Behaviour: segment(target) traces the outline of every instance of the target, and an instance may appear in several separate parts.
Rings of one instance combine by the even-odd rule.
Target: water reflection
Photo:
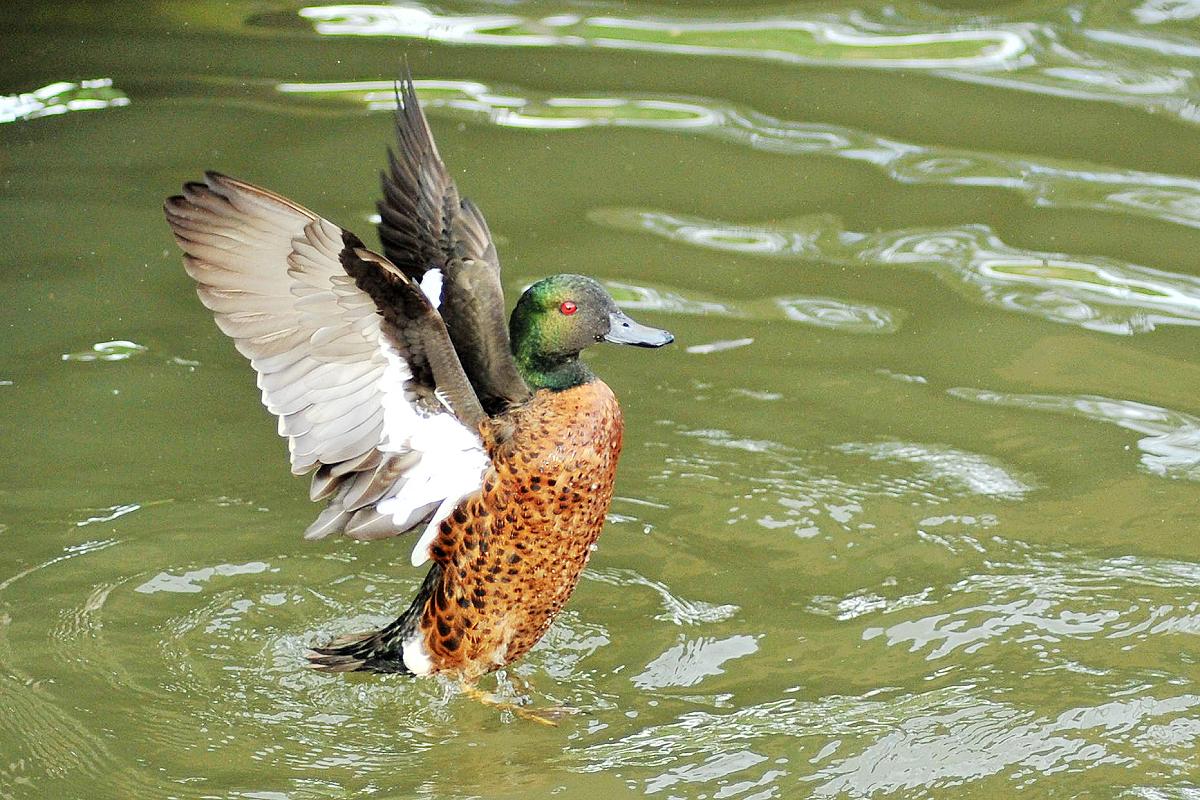
[[[857,754],[819,770],[812,778],[820,783],[813,789],[816,797],[863,796],[878,792],[912,791],[937,786],[953,786],[1009,772],[1014,778],[1066,771],[1079,771],[1107,765],[1128,767],[1137,763],[1136,751],[1141,737],[1160,720],[1181,719],[1200,703],[1200,698],[1188,694],[1163,698],[1145,697],[1133,702],[1116,700],[1094,706],[1068,709],[1055,717],[1043,716],[1001,700],[979,697],[969,707],[911,718]]]
[[[965,387],[957,387],[947,390],[951,396],[986,404],[1020,408],[1079,417],[1112,424],[1144,435],[1136,444],[1141,453],[1140,466],[1150,474],[1200,481],[1200,418],[1170,409],[1132,401],[1089,395],[1054,395],[1005,393]]]
[[[61,359],[65,361],[85,362],[104,361],[123,361],[147,351],[146,347],[131,341],[121,340],[94,343],[90,350],[72,353],[62,354]]]
[[[1146,0],[1130,10],[1132,15],[1141,24],[1152,25],[1175,21],[1186,21],[1200,18],[1200,3],[1196,0]]]
[[[420,5],[379,6],[350,4],[306,7],[298,13],[312,22],[317,32],[325,35],[390,36],[425,39],[448,43],[505,46],[597,47],[694,55],[750,57],[795,63],[911,68],[995,67],[1010,64],[1026,47],[1018,30],[995,28],[991,29],[914,31],[874,26],[870,29],[853,19],[775,17],[763,19],[761,14],[746,14],[731,10],[710,19],[658,19],[560,13],[536,18],[513,14],[440,14]]]
[[[668,458],[661,475],[664,480],[700,481],[737,479],[748,488],[733,499],[722,522],[733,527],[749,523],[766,530],[788,532],[802,539],[868,531],[876,526],[865,517],[865,510],[876,500],[898,499],[917,507],[941,505],[955,498],[977,497],[1006,501],[1020,499],[1032,489],[1031,484],[993,458],[941,445],[909,442],[851,443],[837,444],[817,458],[775,442],[739,437],[721,429],[679,430],[679,434],[700,443],[704,447],[691,446]],[[735,462],[719,457],[721,450],[734,450],[746,454]],[[869,471],[862,469],[864,459],[874,462]],[[838,465],[846,476],[829,469],[830,465]],[[826,465],[824,471],[814,468],[814,462]]]
[[[711,315],[762,320],[786,320],[806,325],[853,334],[889,334],[897,332],[907,315],[903,310],[823,296],[795,296],[750,299],[736,302],[720,300],[675,290],[615,281],[603,281],[617,303],[624,308],[684,314]],[[752,337],[692,345],[685,349],[691,354],[708,354],[747,346],[753,343]]]
[[[648,310],[672,313],[729,316],[745,316],[744,312],[729,303],[706,298],[700,298],[695,295],[685,296],[677,290],[662,289],[609,280],[603,283],[614,299],[622,308],[637,310]]]
[[[876,233],[862,233],[844,230],[837,219],[829,215],[813,215],[779,225],[753,226],[647,210],[609,209],[592,215],[593,220],[617,229],[641,231],[698,247],[815,263],[886,267],[911,267],[928,271],[971,298],[998,307],[1096,331],[1118,334],[1145,333],[1160,325],[1200,326],[1200,277],[1158,270],[1103,257],[1083,258],[1057,253],[1026,250],[1005,245],[986,225],[974,224],[941,229],[905,229]]]
[[[1200,604],[1191,596],[1200,568],[1193,562],[1123,556],[1098,560],[1079,553],[1037,552],[1009,561],[990,551],[981,571],[945,587],[932,587],[891,600],[858,592],[839,601],[824,599],[839,621],[855,626],[874,619],[878,625],[860,628],[864,642],[905,648],[931,661],[951,660],[954,665],[927,676],[928,681],[956,673],[977,654],[985,666],[973,681],[956,681],[924,691],[874,690],[863,694],[781,698],[726,709],[684,712],[672,720],[591,745],[568,756],[579,771],[636,770],[647,794],[672,782],[681,772],[739,753],[723,776],[739,778],[739,785],[769,784],[787,794],[786,785],[807,786],[806,796],[864,796],[970,784],[987,795],[1033,775],[1166,763],[1186,774],[1195,769],[1200,727],[1194,724],[1200,697],[1185,690],[1190,660],[1151,659],[1159,668],[1132,676],[1111,668],[1130,657],[1135,647],[1159,648],[1163,636],[1200,635]],[[1064,670],[1085,675],[1096,701],[1061,695]],[[766,762],[787,767],[767,775]],[[1022,704],[1029,695],[1037,698],[1035,707]],[[686,642],[677,654],[686,665]]]
[[[0,123],[29,120],[62,114],[73,111],[90,110],[129,105],[129,99],[122,91],[113,87],[111,79],[97,79],[78,82],[57,82],[40,88],[32,92],[13,95],[0,95]]]
[[[1068,708],[1057,714],[1040,715],[972,683],[915,693],[874,696],[832,696],[810,701],[781,699],[726,712],[693,712],[611,742],[594,745],[578,754],[580,771],[648,768],[682,760],[688,764],[645,779],[644,791],[648,793],[675,782],[680,770],[724,762],[723,776],[739,775],[749,785],[780,782],[786,776],[809,797],[853,797],[954,786],[1006,774],[1017,779],[1024,775],[1086,769],[1103,765],[1128,766],[1138,761],[1138,748],[1168,749],[1152,739],[1161,728],[1186,721],[1200,701],[1192,694],[1168,694]],[[791,757],[774,761],[787,769],[765,767],[773,743],[784,737],[792,739]],[[817,743],[830,743],[817,751]],[[1180,737],[1194,742],[1195,735]],[[762,796],[781,796],[777,791]]]
[[[909,463],[921,466],[933,480],[958,486],[970,494],[1018,499],[1033,488],[989,457],[948,447],[899,442],[877,443],[846,443],[835,448],[845,453],[865,455],[874,460]]]
[[[659,595],[665,610],[654,618],[661,621],[668,621],[676,625],[698,625],[724,621],[733,617],[739,609],[736,605],[724,604],[714,604],[703,601],[686,599],[678,597],[663,583],[649,579],[633,570],[613,569],[594,569],[584,573],[585,578],[620,587],[639,586],[650,589]]]
[[[1097,668],[1109,658],[1098,650],[1088,651],[1093,665],[1079,664],[1080,653],[1064,651],[1064,641],[1125,640],[1122,652],[1166,634],[1200,635],[1200,605],[1189,594],[1200,574],[1200,565],[1192,562],[1122,556],[1099,560],[1078,554],[1035,552],[1023,560],[989,562],[987,571],[971,575],[937,593],[935,597],[936,613],[921,616],[905,610],[920,605],[907,598],[886,601],[875,608],[877,624],[863,628],[863,640],[883,639],[888,646],[902,646],[932,662],[960,653],[973,654],[988,648],[1022,648],[1037,662],[1061,667],[1070,659],[1072,668]],[[929,601],[932,591],[926,590],[919,599]]]
[[[672,130],[708,136],[755,149],[784,154],[825,156],[869,164],[904,184],[1000,188],[1016,192],[1037,207],[1088,209],[1148,218],[1200,228],[1200,180],[1078,162],[923,145],[889,139],[842,126],[784,120],[711,98],[633,96],[553,97],[523,90],[497,91],[477,81],[418,81],[418,92],[427,111],[508,127],[550,130],[605,126]],[[280,83],[277,88],[288,95],[314,102],[351,102],[365,104],[370,110],[389,110],[395,107],[394,84],[388,80],[330,83]],[[720,233],[704,228],[695,235],[715,237],[713,244],[742,252],[778,252],[803,245],[802,241],[788,240],[784,232]]]
[[[1026,8],[990,9],[987,15],[960,16],[941,8],[937,14],[915,3],[895,3],[876,9],[803,11],[780,14],[729,11],[686,18],[629,17],[625,7],[610,3],[593,4],[587,17],[568,7],[540,16],[521,14],[522,5],[511,6],[506,13],[478,14],[438,13],[423,5],[375,6],[352,4],[305,7],[299,13],[322,35],[392,36],[461,44],[507,47],[591,47],[659,52],[691,57],[739,57],[818,66],[931,70],[943,78],[1047,95],[1116,103],[1172,116],[1191,123],[1200,122],[1200,85],[1195,70],[1178,61],[1195,47],[1194,39],[1130,24],[1130,17],[1114,19],[1112,4],[1092,0],[1031,17]],[[1130,10],[1133,21],[1188,19],[1186,6],[1147,3]]]
[[[736,635],[721,639],[707,637],[685,638],[652,660],[641,673],[630,678],[639,689],[662,689],[672,687],[691,687],[703,681],[706,677],[723,674],[725,662],[758,652],[758,645],[754,637],[745,635]]]
[[[739,348],[748,346],[754,344],[754,339],[749,337],[732,340],[723,340],[687,346],[685,349],[686,353],[705,355]]]
[[[247,574],[258,574],[268,571],[270,566],[263,562],[252,562],[243,564],[225,564],[188,571],[178,576],[168,572],[161,572],[138,586],[133,590],[140,593],[149,594],[161,592],[188,593],[198,593],[202,591],[202,584],[218,576],[233,576]]]
[[[877,306],[849,302],[827,297],[793,297],[780,298],[776,302],[790,320],[818,327],[858,333],[895,333],[899,328],[905,312]]]

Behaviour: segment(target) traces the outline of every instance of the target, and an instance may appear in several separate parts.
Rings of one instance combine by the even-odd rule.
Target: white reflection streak
[[[1005,30],[943,31],[902,34],[871,34],[833,23],[783,19],[756,20],[743,22],[707,22],[606,17],[591,17],[584,22],[595,27],[656,31],[672,38],[688,32],[730,33],[802,31],[821,41],[850,48],[883,48],[960,43],[965,42],[980,45],[984,51],[979,55],[943,58],[893,58],[873,56],[868,58],[836,58],[828,59],[802,56],[788,51],[722,46],[706,46],[597,37],[592,43],[603,46],[705,55],[728,55],[805,63],[867,64],[884,67],[929,68],[999,66],[1021,54],[1027,46],[1019,34]]]
[[[491,124],[515,128],[551,130],[603,126],[692,131],[762,151],[784,154],[824,156],[871,164],[899,183],[921,185],[976,186],[1009,189],[1020,193],[1034,206],[1054,208],[1083,208],[1145,217],[1200,228],[1200,180],[1186,177],[986,153],[930,147],[891,140],[840,126],[787,121],[708,98],[600,97],[544,97],[499,94],[477,81],[416,81],[426,109],[445,109],[486,119]],[[396,106],[392,82],[362,81],[318,84],[280,83],[277,90],[291,94],[345,94],[350,99],[361,99],[369,110],[390,110]]]
[[[672,53],[755,58],[807,64],[829,63],[886,68],[929,69],[1003,67],[1026,50],[1027,43],[1018,31],[1001,29],[872,34],[838,23],[777,18],[745,21],[654,20],[597,16],[585,18],[570,14],[548,16],[538,19],[509,15],[440,15],[416,5],[383,7],[350,4],[303,8],[298,14],[312,21],[317,32],[324,35],[391,36],[422,38],[451,43],[517,46],[588,46]],[[797,51],[736,46],[731,43],[752,38],[759,32],[793,32],[806,34],[817,42],[850,50],[828,58],[802,52],[803,41],[797,40]],[[954,45],[965,43],[975,44],[975,54],[939,57],[889,57],[878,52],[857,56],[854,51]],[[731,44],[702,45],[669,40],[692,33],[729,35]],[[618,35],[622,30],[659,32],[664,41],[651,41]],[[485,33],[494,29],[518,28],[540,32]]]
[[[1155,475],[1200,480],[1200,418],[1170,409],[1137,402],[1089,395],[1059,395],[1009,394],[965,387],[955,387],[946,391],[951,396],[976,402],[1084,417],[1091,420],[1108,423],[1145,435],[1136,444],[1142,452],[1140,462],[1145,470]]]
[[[702,637],[684,640],[669,648],[648,664],[642,672],[630,679],[639,689],[661,689],[673,687],[690,687],[701,683],[705,678],[726,673],[723,667],[725,662],[753,654],[759,650],[755,637],[746,635],[734,635],[721,639]]]
[[[1033,487],[1011,473],[1003,466],[989,457],[944,446],[901,442],[863,443],[851,442],[834,447],[837,451],[849,454],[864,455],[874,460],[913,464],[924,468],[934,480],[956,484],[971,494],[1016,499],[1029,492]]]
[[[894,11],[875,13],[852,12],[835,19],[823,14],[805,20],[792,17],[740,20],[654,19],[558,14],[539,18],[509,14],[479,15],[439,15],[419,5],[385,7],[351,4],[303,9],[299,14],[312,21],[317,32],[328,35],[401,36],[453,43],[504,46],[594,47],[708,57],[734,57],[819,66],[928,70],[945,79],[994,86],[1009,90],[1125,105],[1200,124],[1196,71],[1179,62],[1196,56],[1197,43],[1185,36],[1149,36],[1136,29],[1089,28],[1094,3],[1072,8],[1070,16],[1059,23],[1017,17],[1009,21],[989,20],[987,28],[966,29],[953,23],[932,23],[922,17],[906,19]],[[1102,25],[1111,25],[1110,15],[1097,13]],[[1169,18],[1178,8],[1151,12]]]
[[[721,124],[722,112],[684,101],[646,98],[596,97],[552,97],[541,100],[495,93],[483,84],[467,81],[421,80],[414,82],[426,109],[450,108],[486,116],[491,123],[504,127],[536,129],[568,129],[608,125],[663,129],[712,128]],[[396,108],[395,83],[388,81],[354,81],[322,83],[278,83],[276,90],[285,94],[330,95],[359,95],[370,110],[391,110]],[[568,115],[573,109],[583,113],[576,116]]]
[[[72,545],[64,548],[64,554],[19,571],[0,582],[0,592],[5,590],[14,583],[39,570],[70,559],[102,550],[117,544],[120,540],[114,539],[87,541],[76,545]]]
[[[926,270],[989,305],[1105,333],[1128,335],[1152,330],[1158,325],[1200,326],[1200,278],[1103,258],[1083,260],[1063,254],[1018,249],[1005,244],[985,225],[976,224],[944,229],[905,229],[873,234],[845,231],[834,216],[816,215],[774,226],[752,226],[640,209],[599,209],[588,215],[593,221],[618,229],[640,231],[703,248],[818,263],[879,267],[902,266]]]
[[[1036,717],[1015,706],[979,698],[973,707],[909,719],[898,730],[888,733],[856,755],[821,770],[817,775],[827,780],[814,791],[817,797],[852,795],[861,796],[946,785],[983,778],[1017,767],[1043,774],[1071,767],[1135,764],[1135,758],[1110,751],[1110,746],[1130,739],[1130,731],[1148,728],[1156,718],[1177,716],[1192,711],[1200,702],[1194,694],[1163,698],[1143,697],[1136,700],[1114,700],[1097,706],[1070,708],[1054,718]],[[1088,738],[1077,735],[1088,731]]]
[[[74,111],[92,110],[129,105],[129,99],[122,92],[113,88],[111,79],[84,80],[79,83],[59,82],[42,87],[32,92],[13,95],[0,95],[0,123],[28,120],[59,115]]]
[[[302,8],[298,13],[302,17],[314,21],[314,29],[321,35],[393,36],[417,37],[452,43],[487,43],[497,39],[516,45],[545,45],[555,43],[545,37],[529,36],[507,36],[499,37],[480,34],[481,30],[516,25],[525,21],[520,17],[509,15],[441,16],[419,6],[368,6],[351,4]]]
[[[776,304],[785,314],[788,319],[817,327],[862,333],[893,333],[899,329],[903,313],[878,306],[849,302],[827,297],[795,297],[776,299]]]

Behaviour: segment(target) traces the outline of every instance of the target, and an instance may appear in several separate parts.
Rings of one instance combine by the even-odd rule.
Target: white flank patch
[[[467,429],[450,413],[420,414],[406,397],[404,386],[411,378],[411,371],[405,361],[386,344],[381,348],[388,362],[383,377],[384,436],[379,448],[390,453],[420,453],[420,459],[405,471],[403,478],[377,506],[379,512],[391,515],[396,525],[405,527],[436,505],[436,512],[414,547],[411,559],[413,566],[419,566],[429,560],[429,548],[437,533],[438,526],[454,509],[462,499],[481,487],[483,473],[490,462],[476,433]]]
[[[420,630],[416,630],[414,638],[404,642],[402,646],[402,659],[406,668],[415,675],[420,676],[428,675],[432,670],[432,661],[423,643],[423,635]]]
[[[424,274],[420,282],[420,288],[435,309],[439,309],[442,296],[443,276],[441,270],[437,269],[431,269]]]

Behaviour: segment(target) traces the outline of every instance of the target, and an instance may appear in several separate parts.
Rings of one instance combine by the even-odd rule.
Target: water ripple
[[[79,352],[62,354],[62,361],[87,362],[101,361],[106,362],[127,360],[147,351],[146,347],[131,341],[123,340],[115,340],[93,344],[89,350]]]
[[[601,582],[617,586],[642,586],[658,593],[665,609],[664,613],[658,615],[654,618],[661,621],[669,621],[677,625],[694,625],[719,622],[732,618],[738,610],[738,606],[725,604],[719,605],[696,600],[690,600],[678,597],[663,583],[649,579],[632,570],[618,569],[594,569],[584,573],[585,577]]]
[[[1011,90],[1123,105],[1200,124],[1200,79],[1182,58],[1194,57],[1198,45],[1192,36],[1149,30],[1114,15],[1113,3],[1093,0],[1069,4],[1050,14],[1042,7],[1034,18],[1024,6],[959,15],[913,3],[893,3],[876,10],[802,11],[780,14],[731,10],[686,18],[629,17],[625,7],[614,4],[594,4],[588,17],[569,7],[538,17],[517,13],[469,14],[439,13],[415,2],[391,7],[353,4],[310,6],[299,12],[320,35],[391,36],[478,46],[596,48],[676,54],[694,58],[736,57],[831,68],[924,69],[948,80],[989,85]],[[1129,9],[1135,22],[1178,15],[1178,9],[1148,8],[1149,3]]]
[[[881,443],[849,443],[833,446],[818,459],[774,442],[739,437],[719,429],[681,430],[679,434],[700,441],[706,448],[689,447],[686,455],[669,456],[660,477],[664,480],[739,480],[748,485],[730,507],[724,522],[728,525],[752,523],[763,529],[788,531],[801,538],[873,529],[874,525],[864,520],[864,511],[871,499],[901,499],[915,506],[941,505],[955,498],[987,498],[1005,501],[1023,498],[1032,485],[993,458],[936,444],[891,442]],[[741,475],[737,465],[709,455],[713,449],[733,449],[759,457],[751,471]],[[814,469],[813,463],[829,465],[835,454],[845,457],[844,469],[854,477],[847,478]],[[863,456],[884,466],[873,467],[869,474],[862,470]]]
[[[817,327],[857,333],[895,333],[899,328],[905,312],[877,306],[849,302],[827,297],[794,297],[777,299],[777,304],[784,312],[788,319]]]
[[[665,651],[649,663],[642,672],[630,679],[639,689],[661,689],[671,687],[691,687],[701,682],[707,677],[724,673],[722,666],[727,661],[753,654],[759,650],[755,636],[735,635],[721,639],[707,637],[685,638]]]
[[[1200,278],[1100,257],[1083,257],[1011,247],[999,239],[987,225],[971,224],[939,229],[903,229],[878,233],[862,233],[844,230],[833,215],[820,214],[770,226],[745,225],[649,210],[626,209],[594,214],[592,220],[618,229],[644,232],[697,247],[814,263],[882,267],[909,267],[928,271],[971,298],[1000,308],[1101,332],[1126,335],[1150,331],[1160,325],[1200,326]],[[755,241],[755,247],[746,248],[745,241]]]
[[[516,88],[498,90],[476,81],[426,80],[416,82],[423,106],[430,113],[506,127],[545,130],[567,130],[601,126],[652,129],[707,136],[754,149],[787,155],[828,157],[869,164],[897,182],[913,185],[981,187],[1014,191],[1037,207],[1096,210],[1200,228],[1200,179],[1120,168],[1086,162],[924,145],[891,139],[844,126],[785,120],[715,98],[647,95],[558,97]],[[389,111],[395,106],[394,84],[389,81],[350,81],[334,83],[281,83],[275,88],[292,99],[308,103],[361,103],[370,110]],[[695,235],[718,237],[727,250],[779,252],[804,245],[780,232],[722,233],[702,227]]]
[[[1200,418],[1166,408],[1133,401],[1090,395],[1054,395],[1005,393],[965,387],[956,387],[947,390],[951,396],[984,404],[1019,408],[1078,417],[1111,424],[1145,435],[1136,442],[1141,454],[1140,465],[1149,474],[1200,481]]]
[[[637,769],[647,773],[675,764],[662,773],[643,778],[646,794],[675,783],[679,776],[713,763],[725,765],[721,775],[742,777],[746,786],[768,781],[788,794],[805,786],[804,796],[852,797],[957,786],[995,776],[1023,777],[1112,766],[1119,769],[1135,765],[1148,753],[1184,752],[1197,741],[1195,725],[1190,723],[1200,698],[1191,694],[1150,695],[1067,708],[1056,714],[1041,715],[1007,701],[978,686],[965,683],[920,693],[873,692],[863,696],[830,696],[814,700],[780,699],[725,712],[691,711],[670,722],[646,728],[619,739],[595,744],[569,756],[579,772]],[[784,751],[794,757],[772,761],[788,769],[762,769],[774,742],[783,737],[795,742]],[[806,775],[797,751],[812,753],[808,761],[817,768]],[[1186,770],[1195,757],[1185,757],[1180,766]],[[790,777],[794,787],[787,789],[784,777]],[[818,753],[813,745],[828,742]]]
[[[393,36],[460,44],[511,46],[597,47],[694,55],[750,57],[794,63],[917,69],[940,69],[956,67],[1001,67],[1012,64],[1025,50],[1025,42],[1019,30],[1009,28],[913,31],[909,30],[866,30],[851,19],[777,17],[765,19],[759,14],[740,14],[731,10],[714,19],[659,19],[558,13],[535,19],[514,14],[439,14],[421,5],[377,6],[348,4],[304,7],[299,16],[312,21],[316,31],[322,35]]]
[[[964,491],[971,494],[1017,499],[1030,491],[1032,486],[1014,475],[992,458],[952,448],[901,442],[882,442],[878,443],[845,443],[834,448],[840,452],[865,455],[874,460],[901,462],[919,465],[936,481],[956,484]]]
[[[986,647],[1015,646],[1027,649],[1039,662],[1060,664],[1066,657],[1062,648],[1065,640],[1130,640],[1135,644],[1162,635],[1200,635],[1200,604],[1190,594],[1200,575],[1200,565],[1192,562],[1122,556],[1106,559],[1036,553],[1021,562],[990,564],[988,572],[972,575],[950,586],[936,603],[941,610],[956,604],[960,608],[863,629],[864,641],[883,637],[889,646],[908,645],[910,652],[924,652],[926,660],[939,660],[958,652],[973,654]],[[889,616],[914,604],[898,602],[878,609]]]
[[[695,293],[613,281],[603,281],[616,301],[623,308],[695,315],[709,315],[766,320],[781,319],[845,333],[860,334],[891,334],[899,330],[907,315],[904,310],[824,296],[793,296],[751,299],[737,302],[701,296]],[[745,338],[691,346],[686,349],[691,353],[707,354],[749,345],[754,339]]]
[[[1090,769],[1104,765],[1130,766],[1137,762],[1132,754],[1120,753],[1093,739],[1098,735],[1119,739],[1132,727],[1150,727],[1154,720],[1188,714],[1200,701],[1193,694],[1157,699],[1150,696],[1137,701],[1120,701],[1066,710],[1055,718],[1043,717],[1003,702],[980,700],[968,708],[912,718],[855,755],[827,767],[815,774],[815,797],[864,796],[874,793],[954,786],[1005,772],[1020,774],[1049,774],[1066,770]]]
[[[0,123],[24,121],[71,112],[125,106],[130,102],[124,92],[113,87],[111,79],[84,80],[78,83],[64,81],[47,85],[31,92],[12,95],[0,95]]]

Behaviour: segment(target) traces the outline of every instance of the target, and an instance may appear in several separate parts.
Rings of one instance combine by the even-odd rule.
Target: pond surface
[[[6,3],[0,74],[0,434],[7,474],[0,491],[0,798],[504,798],[1087,797],[1196,798],[1200,788],[1200,12],[1197,0],[983,3],[815,3],[727,8],[716,2],[447,2],[436,5]],[[674,331],[677,345],[653,352],[598,347],[590,361],[622,399],[629,429],[608,530],[568,610],[527,660],[486,686],[579,710],[554,730],[487,709],[434,680],[316,674],[302,668],[306,646],[391,620],[419,584],[406,542],[300,541],[314,514],[244,363],[196,299],[161,215],[161,199],[210,168],[266,185],[371,238],[377,177],[391,133],[392,82],[407,61],[458,186],[484,209],[501,252],[509,298],[541,275],[569,270],[599,277],[639,320]]]

